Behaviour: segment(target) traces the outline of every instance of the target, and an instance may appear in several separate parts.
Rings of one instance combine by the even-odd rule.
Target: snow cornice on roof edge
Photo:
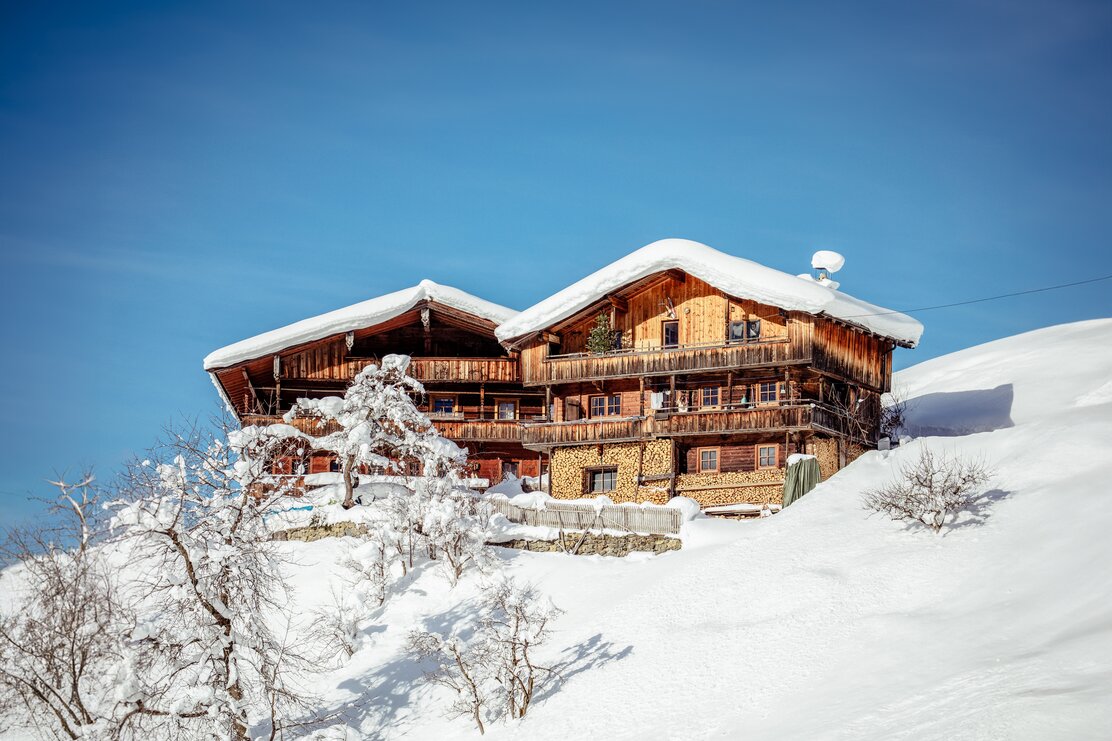
[[[485,300],[455,288],[438,284],[426,278],[417,285],[285,326],[232,344],[210,353],[203,361],[204,369],[208,371],[220,369],[280,351],[290,347],[382,323],[401,315],[423,301],[432,301],[487,320],[496,325],[507,322],[517,313],[513,310]]]
[[[840,292],[817,282],[791,275],[746,259],[726,254],[700,243],[684,239],[663,239],[636,250],[518,314],[496,328],[496,337],[504,343],[510,343],[549,328],[587,308],[610,293],[653,274],[675,269],[681,270],[734,297],[754,300],[775,307],[831,317],[857,326],[906,346],[915,347],[924,329],[921,323],[905,314],[890,311]]]

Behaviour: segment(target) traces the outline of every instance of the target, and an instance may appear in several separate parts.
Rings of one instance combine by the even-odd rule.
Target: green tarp
[[[806,457],[798,460],[787,468],[785,479],[783,495],[783,507],[787,507],[802,497],[816,486],[822,480],[817,460],[813,457]]]

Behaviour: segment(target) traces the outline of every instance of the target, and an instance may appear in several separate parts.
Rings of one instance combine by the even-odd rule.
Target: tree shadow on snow
[[[1014,386],[1009,383],[994,388],[955,392],[944,392],[930,393],[908,400],[905,415],[904,432],[916,437],[954,437],[1015,427],[1010,415],[1014,399]]]
[[[984,525],[988,519],[992,508],[996,503],[1012,495],[1013,492],[998,489],[994,489],[985,492],[972,501],[968,507],[957,514],[956,518],[947,522],[938,535],[945,537],[949,532],[953,531],[980,527]],[[917,521],[904,522],[904,531],[931,531],[926,525]]]
[[[596,634],[584,642],[564,650],[559,661],[552,667],[560,680],[547,686],[535,696],[537,701],[542,701],[556,693],[561,685],[575,675],[624,659],[632,653],[632,645],[627,645],[619,650],[613,642],[605,640],[601,634]]]

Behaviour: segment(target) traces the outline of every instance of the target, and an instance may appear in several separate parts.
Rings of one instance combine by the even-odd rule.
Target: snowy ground
[[[638,554],[620,560],[498,550],[506,571],[538,585],[565,612],[547,659],[562,664],[565,681],[518,723],[488,726],[488,738],[640,738],[1051,739],[1106,738],[1112,723],[1112,492],[1103,476],[1112,466],[1112,319],[1044,329],[936,359],[898,374],[895,385],[908,391],[915,423],[932,434],[889,453],[869,453],[776,517],[743,522],[697,520],[685,526],[683,551],[656,556]],[[448,626],[471,615],[477,582],[472,577],[452,591],[434,571],[420,572],[367,621],[364,647],[342,668],[311,681],[324,700],[321,712],[339,714],[320,738],[477,738],[467,721],[444,718],[445,690],[427,687],[401,647],[410,628]],[[860,490],[887,480],[900,462],[915,456],[920,446],[985,459],[997,472],[987,505],[941,537],[867,514],[859,507]],[[293,573],[301,615],[326,601],[341,540],[285,544],[299,564]]]

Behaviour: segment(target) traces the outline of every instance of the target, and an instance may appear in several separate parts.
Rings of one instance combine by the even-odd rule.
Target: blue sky
[[[815,248],[836,248],[849,258],[839,278],[847,291],[895,309],[937,304],[1112,273],[1112,7],[1105,3],[790,3],[561,3],[327,4],[5,4],[0,21],[0,296],[3,311],[1,376],[8,422],[0,433],[0,524],[26,519],[53,472],[94,464],[104,478],[125,458],[149,444],[168,420],[213,412],[217,400],[200,361],[212,349],[277,326],[431,278],[521,309],[632,249],[664,236],[684,236],[791,272],[802,272]],[[1054,323],[1112,315],[1112,287],[1106,283],[920,315],[928,329],[920,349],[899,353],[897,368],[975,343]]]

